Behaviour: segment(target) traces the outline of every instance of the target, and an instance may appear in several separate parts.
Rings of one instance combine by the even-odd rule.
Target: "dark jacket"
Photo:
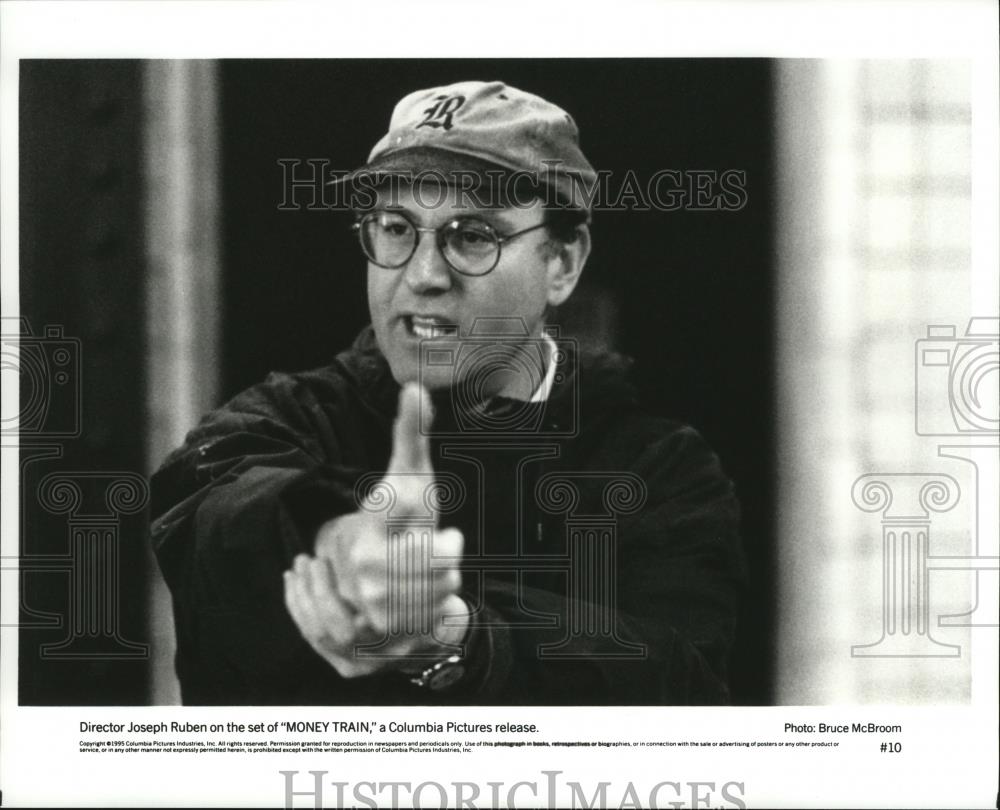
[[[441,525],[457,525],[466,536],[462,594],[473,610],[469,674],[453,692],[439,695],[413,685],[401,673],[343,680],[301,637],[284,606],[282,574],[297,553],[311,551],[318,526],[331,517],[358,509],[354,488],[362,476],[386,469],[399,389],[368,328],[331,366],[304,373],[275,374],[205,417],[153,477],[153,545],[173,598],[178,648],[176,664],[185,703],[256,704],[367,704],[448,702],[462,704],[710,704],[727,702],[726,665],[746,571],[737,532],[738,508],[732,485],[702,438],[690,427],[646,414],[626,378],[628,362],[616,355],[571,356],[545,404],[493,400],[485,413],[469,410],[448,393],[436,394],[432,451],[436,473],[460,481],[466,492]]]

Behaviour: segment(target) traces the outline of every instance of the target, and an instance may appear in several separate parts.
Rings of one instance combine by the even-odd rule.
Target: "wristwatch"
[[[462,656],[456,654],[440,660],[425,669],[421,674],[410,679],[414,685],[434,691],[440,691],[445,690],[457,683],[465,675],[466,669],[465,661]]]

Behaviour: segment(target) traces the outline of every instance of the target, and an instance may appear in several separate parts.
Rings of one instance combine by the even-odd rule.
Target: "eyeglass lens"
[[[473,219],[456,219],[437,229],[437,243],[445,258],[451,266],[460,272],[472,274],[489,272],[496,264],[499,251],[499,242],[493,229],[484,221]],[[383,211],[368,214],[361,220],[360,231],[362,246],[368,258],[378,265],[391,268],[400,267],[408,261],[416,250],[419,232],[404,215],[394,212]]]

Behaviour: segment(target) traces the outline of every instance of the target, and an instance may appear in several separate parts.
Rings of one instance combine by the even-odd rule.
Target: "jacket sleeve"
[[[617,570],[611,614],[607,605],[583,604],[567,599],[555,589],[514,587],[486,578],[484,592],[466,596],[474,604],[484,595],[470,641],[474,675],[459,698],[484,703],[541,704],[716,704],[729,702],[726,667],[746,575],[738,531],[739,511],[732,484],[704,440],[691,428],[674,425],[665,430],[661,427],[629,436],[609,434],[608,445],[619,449],[600,456],[605,469],[630,469],[646,483],[647,500],[640,512],[619,519],[615,548]],[[513,618],[528,612],[558,617],[551,628],[518,627]],[[606,616],[614,630],[573,634],[567,630],[588,616],[596,628]],[[631,463],[624,463],[620,454],[634,452],[636,443],[643,445]]]
[[[388,457],[388,447],[358,448],[357,441],[389,441],[391,424],[362,425],[360,409],[338,405],[338,397],[324,394],[321,401],[295,378],[276,375],[206,417],[152,478],[153,546],[172,595],[178,648],[176,664],[185,704],[356,704],[441,702],[495,704],[719,703],[728,699],[725,669],[744,572],[737,536],[737,507],[732,487],[711,451],[694,431],[651,423],[643,429],[608,434],[589,464],[594,469],[629,470],[646,482],[647,496],[643,510],[619,520],[614,633],[564,638],[572,618],[607,607],[569,603],[555,586],[516,588],[485,576],[482,591],[464,596],[478,610],[469,638],[470,674],[451,694],[434,695],[418,689],[397,674],[344,680],[304,642],[284,607],[282,574],[297,553],[312,551],[316,531],[324,521],[355,509],[354,484],[364,471],[343,460]],[[515,620],[524,610],[557,618],[551,628],[520,627]],[[555,659],[540,651],[564,642]],[[623,646],[642,655],[620,655]]]
[[[348,423],[335,431],[329,403],[320,403],[292,377],[275,375],[205,417],[152,478],[152,543],[162,572],[172,594],[178,650],[176,664],[185,703],[276,703],[315,702],[315,694],[336,699],[338,680],[304,642],[284,608],[282,575],[297,552],[311,551],[316,531],[324,520],[353,509],[353,484],[359,473],[340,464],[340,445],[352,428]]]

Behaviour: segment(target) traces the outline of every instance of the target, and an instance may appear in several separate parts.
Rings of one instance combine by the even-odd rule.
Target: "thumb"
[[[432,406],[429,395],[423,387],[415,383],[408,383],[401,390],[397,417],[395,423],[392,455],[389,464],[388,473],[433,473],[429,439],[425,426],[430,426]]]

